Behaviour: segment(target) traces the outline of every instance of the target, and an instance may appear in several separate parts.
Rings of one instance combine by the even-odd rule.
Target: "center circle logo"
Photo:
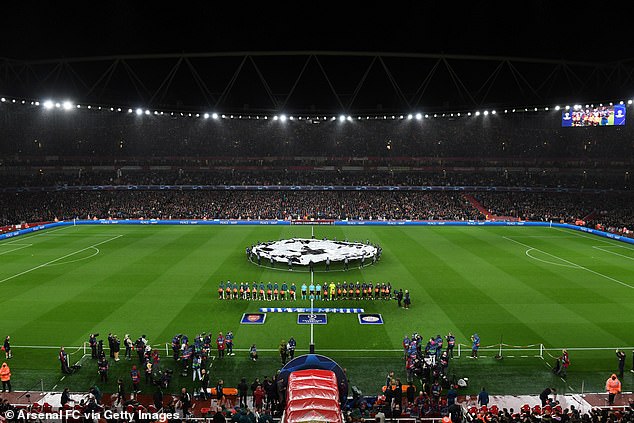
[[[252,314],[247,316],[247,319],[252,322],[256,322],[256,321],[260,320],[260,316],[255,314]]]
[[[376,322],[380,320],[377,316],[365,316],[361,318],[363,319],[361,320],[368,322]]]

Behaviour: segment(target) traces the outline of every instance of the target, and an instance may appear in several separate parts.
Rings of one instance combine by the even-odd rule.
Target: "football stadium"
[[[2,351],[0,418],[4,421],[111,421],[318,422],[597,422],[634,420],[634,197],[631,176],[634,154],[632,61],[626,52],[603,49],[590,59],[574,49],[534,51],[531,37],[519,38],[516,52],[494,43],[460,51],[457,38],[434,38],[445,50],[426,50],[413,44],[370,51],[349,39],[346,48],[332,48],[332,33],[316,44],[306,37],[275,43],[284,30],[278,27],[258,41],[246,21],[232,27],[232,8],[199,5],[201,13],[145,14],[134,5],[108,5],[100,11],[119,18],[95,20],[116,42],[78,41],[63,47],[54,44],[68,37],[64,31],[37,47],[12,34],[0,61],[0,332]],[[136,18],[150,32],[149,18],[175,25],[165,48],[131,40],[122,23]],[[402,35],[417,36],[413,18],[431,19],[422,7],[409,5],[411,16],[392,21],[370,6],[376,19]],[[217,39],[186,53],[181,46],[194,34],[224,36],[246,31],[222,49]],[[300,11],[270,19],[286,19],[324,31],[319,18]],[[378,37],[376,30],[337,21],[338,25]],[[31,10],[27,4],[10,12],[16,19]],[[68,18],[63,10],[46,6],[50,15]],[[212,29],[201,24],[208,16],[219,21]],[[541,20],[547,6],[527,13]]]

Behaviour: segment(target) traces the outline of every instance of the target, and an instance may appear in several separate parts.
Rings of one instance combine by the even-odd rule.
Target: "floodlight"
[[[416,120],[420,120],[422,119],[422,115],[421,113],[417,113],[415,116]]]
[[[273,118],[273,120],[277,121],[278,120],[278,116],[276,114]]]
[[[410,120],[414,117],[413,116],[412,114],[408,114],[407,119]]]
[[[283,122],[285,122],[287,118],[286,115],[282,114],[281,116],[280,114],[280,120]]]
[[[212,116],[213,119],[218,119],[218,115],[217,113],[213,113]]]
[[[558,104],[556,107],[555,105],[555,110],[558,111],[560,110],[560,106]]]
[[[476,111],[475,114],[475,116],[479,116],[480,115],[480,111]]]
[[[340,115],[339,117],[339,121],[342,122],[344,122],[346,118],[344,115]]]
[[[71,102],[69,101],[64,101],[62,105],[64,110],[70,110],[73,106]]]
[[[137,108],[135,112],[137,116],[139,116],[143,114],[143,110],[141,108]]]
[[[486,117],[489,113],[489,112],[490,111],[486,110],[483,112]]]
[[[150,111],[146,109],[145,111],[145,115],[150,115]]]
[[[209,113],[205,113],[204,116],[205,119],[208,119],[210,117]]]

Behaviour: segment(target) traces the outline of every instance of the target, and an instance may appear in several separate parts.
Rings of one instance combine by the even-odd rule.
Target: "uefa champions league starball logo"
[[[347,259],[351,262],[367,260],[369,262],[378,255],[378,247],[369,243],[328,240],[309,239],[301,238],[287,239],[260,243],[253,247],[251,253],[253,258],[259,256],[260,260],[273,261],[277,263],[287,264],[290,261],[292,265],[297,265],[308,266],[311,262],[314,264],[326,263],[328,259],[332,263],[343,262]]]

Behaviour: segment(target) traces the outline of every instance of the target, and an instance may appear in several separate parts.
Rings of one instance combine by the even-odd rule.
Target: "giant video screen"
[[[612,106],[604,106],[592,108],[578,108],[562,111],[562,127],[578,127],[601,126],[614,126],[625,125],[626,117],[626,107],[623,105],[616,105]]]

